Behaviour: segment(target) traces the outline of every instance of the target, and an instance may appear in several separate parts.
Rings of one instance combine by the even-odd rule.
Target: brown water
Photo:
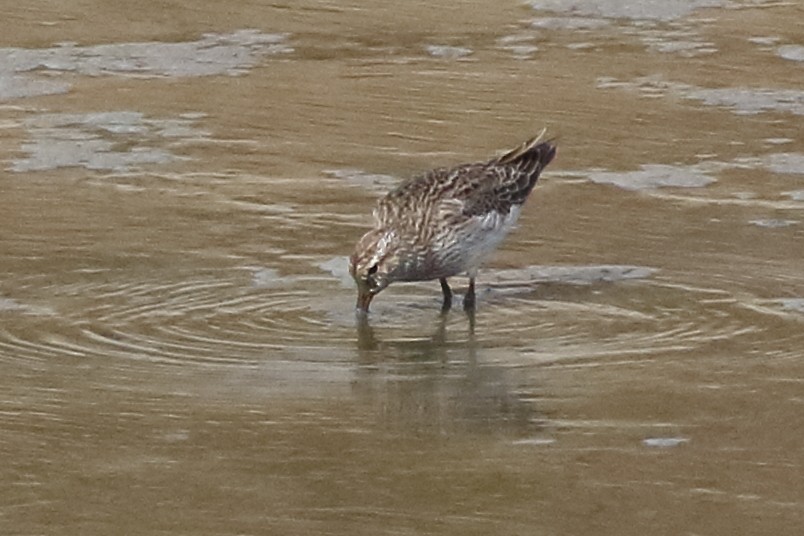
[[[75,534],[504,534],[509,535],[800,534],[804,523],[804,212],[804,7],[800,2],[689,0],[662,2],[292,2],[121,2],[41,0],[0,6],[0,432],[0,534]],[[559,138],[560,153],[526,208],[519,227],[481,275],[474,332],[460,308],[440,319],[438,283],[396,285],[375,300],[369,325],[357,326],[345,262],[357,237],[369,226],[373,200],[401,179],[425,168],[480,159],[520,142],[545,126]]]

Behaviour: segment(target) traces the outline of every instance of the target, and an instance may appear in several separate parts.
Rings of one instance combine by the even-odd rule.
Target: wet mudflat
[[[798,534],[803,525],[804,355],[804,53],[799,2],[731,1],[493,3],[183,3],[34,2],[0,9],[0,426],[0,531],[4,534]],[[522,214],[521,223],[480,276],[474,330],[460,308],[441,317],[438,282],[393,286],[375,299],[368,324],[356,322],[345,258],[369,223],[373,199],[418,170],[484,158],[520,142],[545,126],[558,137],[560,150]]]

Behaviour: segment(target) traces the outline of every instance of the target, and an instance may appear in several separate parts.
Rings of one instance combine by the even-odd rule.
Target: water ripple
[[[3,298],[8,305],[1,313],[8,320],[0,333],[0,353],[9,359],[42,362],[47,359],[88,357],[203,366],[254,366],[268,359],[354,359],[355,346],[362,344],[353,311],[354,291],[345,274],[345,258],[309,260],[318,272],[286,276],[274,267],[243,267],[239,270],[203,272],[169,280],[110,274],[48,288],[52,301],[46,306],[28,307],[23,300]],[[679,285],[646,266],[531,266],[520,269],[484,270],[478,289],[479,308],[473,334],[459,303],[466,281],[455,277],[456,309],[444,318],[439,313],[439,288],[430,282],[392,286],[372,303],[371,337],[405,347],[439,349],[472,338],[494,358],[496,349],[505,349],[499,360],[536,363],[624,358],[641,359],[668,351],[688,351],[772,329],[789,330],[788,323],[800,320],[800,302],[735,297],[725,291]],[[35,309],[52,309],[52,315],[36,316],[29,313]]]
[[[310,313],[314,299],[305,287],[317,278],[279,278],[273,288],[258,286],[240,273],[228,274],[198,274],[185,280],[165,281],[154,279],[134,281],[86,281],[49,289],[60,306],[56,319],[50,318],[47,330],[30,329],[28,322],[10,323],[0,335],[0,347],[9,350],[3,354],[39,359],[57,355],[77,357],[98,356],[162,362],[187,362],[199,364],[247,364],[263,358],[269,349],[282,349],[310,341],[313,333],[320,333],[328,327],[317,315]],[[12,315],[22,309],[8,307],[5,314]],[[270,270],[261,276],[267,278]]]

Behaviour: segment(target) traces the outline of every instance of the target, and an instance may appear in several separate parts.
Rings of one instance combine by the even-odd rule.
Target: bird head
[[[382,229],[375,229],[365,234],[358,242],[354,252],[350,259],[350,273],[358,286],[357,310],[367,313],[372,298],[394,281],[394,274],[399,264],[397,252],[398,237],[396,232]]]

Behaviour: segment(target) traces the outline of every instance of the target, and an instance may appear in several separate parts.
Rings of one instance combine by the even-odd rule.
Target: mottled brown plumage
[[[469,273],[470,283],[464,302],[465,309],[474,308],[474,281],[478,267],[499,244],[517,220],[520,208],[532,190],[541,172],[556,155],[556,146],[548,141],[541,141],[543,133],[499,157],[488,161],[432,170],[404,183],[379,200],[374,213],[375,227],[360,239],[350,260],[350,271],[358,286],[358,309],[367,313],[372,297],[394,281],[440,280],[444,297],[444,309],[450,308],[452,294],[446,278],[464,272]]]

